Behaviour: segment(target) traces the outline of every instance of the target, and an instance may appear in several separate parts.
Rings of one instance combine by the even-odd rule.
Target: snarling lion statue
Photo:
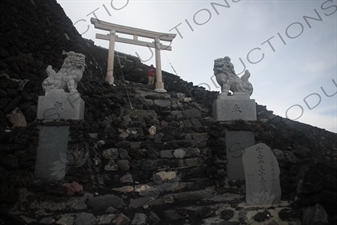
[[[85,68],[85,55],[71,51],[69,52],[62,52],[67,55],[64,61],[61,69],[57,73],[53,70],[51,65],[48,66],[46,70],[48,77],[42,82],[42,87],[46,94],[52,92],[58,91],[63,92],[67,91],[71,93],[77,92],[77,84],[81,79],[83,75]]]
[[[248,70],[246,70],[244,75],[241,78],[236,75],[233,64],[230,62],[231,60],[227,55],[226,57],[217,59],[214,60],[214,69],[213,67],[214,74],[218,83],[221,87],[221,90],[222,94],[226,94],[227,95],[229,91],[233,91],[233,95],[247,95],[248,97],[252,94],[253,90],[253,86],[252,85],[248,80],[250,76],[250,74]]]

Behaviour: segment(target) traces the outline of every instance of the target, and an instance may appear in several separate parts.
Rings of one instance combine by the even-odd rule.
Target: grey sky
[[[117,24],[168,33],[177,33],[177,37],[172,41],[172,51],[162,51],[162,69],[169,72],[173,73],[169,60],[182,79],[212,90],[219,90],[211,80],[214,59],[226,56],[231,57],[237,73],[243,71],[244,67],[242,61],[251,74],[250,82],[254,85],[253,99],[258,103],[266,106],[276,114],[285,117],[287,111],[289,119],[295,119],[300,116],[299,121],[332,131],[337,133],[337,56],[337,1],[288,1],[284,0],[266,1],[225,1],[221,0],[197,1],[169,1],[163,0],[149,1],[115,0],[109,1],[57,0],[83,37],[94,40],[96,44],[108,48],[108,42],[96,39],[95,34],[105,32],[95,29],[90,23],[90,17],[96,17],[102,20]],[[116,43],[115,50],[134,55],[138,54],[145,64],[155,64],[155,58],[148,60],[151,56],[149,49],[145,47]]]

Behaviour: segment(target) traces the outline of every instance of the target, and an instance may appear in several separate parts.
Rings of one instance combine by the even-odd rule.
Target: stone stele
[[[251,146],[255,145],[255,138],[252,132],[248,131],[227,131],[225,132],[226,140],[226,145],[227,167],[227,174],[229,179],[234,180],[245,180],[245,175],[242,160],[242,154],[244,153],[245,149]]]
[[[245,151],[242,157],[243,167],[244,165],[246,188],[246,201],[247,205],[264,205],[279,204],[281,197],[280,178],[279,180],[280,171],[278,163],[276,158],[270,148],[265,144],[261,143],[245,149]]]

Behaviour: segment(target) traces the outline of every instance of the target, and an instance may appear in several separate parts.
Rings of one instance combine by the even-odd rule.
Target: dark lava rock
[[[218,194],[231,193],[237,193],[237,189],[233,188],[219,187],[218,187],[215,189]]]
[[[60,184],[52,184],[54,185],[49,185],[44,188],[46,189],[44,189],[46,193],[57,196],[62,196],[66,194],[66,189]]]
[[[314,224],[317,225],[322,224],[327,224],[328,220],[328,215],[325,210],[320,204],[316,204],[315,206],[312,206],[304,209],[302,221],[302,225],[310,225]]]
[[[271,215],[269,211],[263,211],[265,212],[260,212],[256,214],[253,218],[255,221],[259,222],[264,221],[270,219]]]
[[[95,210],[104,211],[109,207],[120,208],[122,208],[124,203],[122,199],[114,195],[110,194],[108,195],[101,196],[95,197],[89,197],[87,201],[87,205],[93,209]]]
[[[319,193],[315,194],[314,194],[310,196],[302,197],[298,200],[293,203],[292,206],[296,208],[301,208],[307,206],[311,206],[317,203],[320,203],[326,210],[329,215],[336,215],[337,199],[337,193],[325,190],[324,190]]]
[[[126,149],[130,147],[130,142],[128,141],[123,141],[116,143],[115,147],[116,145],[117,148],[121,148]]]
[[[302,184],[298,190],[299,197],[300,196],[309,196],[307,195],[315,194],[325,189],[336,192],[337,190],[337,171],[336,169],[325,164],[319,163],[310,168],[304,176],[304,179]]]
[[[225,210],[221,212],[221,218],[225,220],[226,221],[230,220],[234,215],[234,211],[232,210]]]
[[[306,170],[303,180],[297,188],[297,192],[299,199],[293,203],[293,207],[308,207],[316,204],[317,203],[321,204],[327,211],[328,215],[335,215],[337,206],[337,171],[335,168],[322,163],[319,163]]]
[[[168,210],[164,211],[164,214],[167,220],[172,221],[180,219],[181,217],[176,210]]]
[[[93,214],[89,213],[84,212],[77,214],[76,215],[76,219],[74,221],[74,225],[89,225],[94,224],[95,220],[96,222],[96,218]]]
[[[245,224],[248,219],[247,216],[247,211],[244,209],[240,209],[238,214],[238,218],[241,224]]]
[[[278,214],[280,219],[284,221],[290,221],[296,219],[300,219],[302,215],[301,216],[301,211],[299,210],[287,208],[285,208],[281,210]]]
[[[240,222],[232,221],[225,221],[224,225],[241,225],[241,223]]]
[[[212,208],[208,207],[202,207],[200,210],[196,211],[195,215],[197,218],[201,218],[203,219],[209,217],[211,217],[213,215],[213,211]]]
[[[152,211],[150,211],[149,214],[149,221],[153,223],[151,224],[158,224],[160,222],[160,218]]]
[[[11,154],[4,156],[3,155],[0,159],[0,165],[1,165],[6,168],[13,169],[15,170],[18,169],[19,165],[18,167],[18,159],[13,155],[9,155]]]
[[[141,170],[146,171],[152,171],[157,170],[158,167],[158,163],[155,161],[150,160],[146,160],[142,163]]]
[[[296,155],[294,156],[298,156],[296,157],[303,159],[308,157],[310,153],[310,149],[307,148],[303,146],[296,146],[294,150],[291,151]]]
[[[278,163],[281,168],[289,168],[297,163],[298,161],[297,157],[290,151],[288,151],[284,150],[284,151],[278,153],[276,156]]]
[[[127,160],[121,160],[117,161],[117,164],[120,169],[120,170],[124,171],[128,171],[130,168],[129,161]]]

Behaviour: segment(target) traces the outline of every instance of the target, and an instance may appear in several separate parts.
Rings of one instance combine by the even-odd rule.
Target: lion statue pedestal
[[[256,111],[256,107],[255,100],[251,99],[240,99],[232,98],[230,99],[216,99],[214,103],[213,104],[213,117],[215,121],[232,121],[236,120],[255,121],[257,120]]]
[[[255,121],[257,120],[255,99],[249,99],[253,91],[253,86],[248,80],[250,76],[249,70],[246,70],[244,75],[241,78],[236,75],[233,64],[230,62],[230,58],[227,56],[225,57],[214,60],[214,69],[213,67],[214,74],[218,83],[221,87],[221,92],[218,97],[213,104],[213,117],[215,121],[232,121],[236,120]],[[232,94],[229,94],[231,90]]]
[[[63,53],[67,55],[59,72],[55,72],[49,64],[46,70],[48,76],[42,83],[43,90],[45,91],[45,96],[39,96],[37,117],[38,119],[51,120],[55,121],[53,126],[40,126],[39,139],[36,158],[34,175],[35,177],[45,181],[62,181],[65,177],[67,169],[68,156],[71,143],[69,136],[71,131],[70,126],[65,126],[59,119],[84,120],[84,114],[85,104],[77,90],[77,83],[81,80],[85,66],[85,55],[71,51]]]
[[[84,120],[84,115],[85,103],[80,96],[78,92],[71,93],[63,92],[55,92],[54,95],[43,96],[39,96],[38,103],[37,119],[54,120],[66,119],[77,120]]]
[[[81,80],[85,66],[85,56],[82,54],[69,51],[71,52],[65,52],[67,55],[59,72],[55,72],[49,64],[46,70],[48,76],[42,83],[43,90],[45,91],[45,96],[39,96],[37,117],[38,119],[55,120],[65,119],[80,120],[84,120],[84,112],[85,104],[77,90],[77,83]]]

